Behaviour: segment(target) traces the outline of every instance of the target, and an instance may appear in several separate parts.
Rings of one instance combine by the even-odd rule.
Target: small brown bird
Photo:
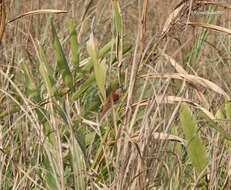
[[[104,105],[102,110],[100,114],[100,118],[102,118],[109,109],[116,103],[117,103],[120,97],[120,96],[122,89],[121,87],[116,87],[110,94],[107,98],[106,101],[105,105]]]

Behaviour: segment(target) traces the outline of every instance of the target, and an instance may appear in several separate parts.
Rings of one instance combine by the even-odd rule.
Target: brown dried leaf
[[[187,73],[182,66],[177,63],[172,57],[164,53],[161,54],[166,58],[164,59],[168,60],[171,64],[174,68],[175,68],[178,73],[187,74]]]
[[[187,73],[182,66],[175,61],[172,57],[164,53],[161,54],[166,58],[164,59],[168,60],[178,73],[180,73],[187,74]],[[209,109],[209,104],[207,100],[203,94],[201,93],[199,89],[195,88],[194,89],[197,95],[201,101],[202,102],[203,102],[207,109],[208,107]]]
[[[7,22],[9,23],[21,18],[26,16],[40,14],[45,14],[49,13],[56,14],[64,13],[68,13],[68,11],[64,10],[47,9],[46,9],[40,9],[42,10],[38,10],[30,11],[26,13],[20,15],[13,19]]]
[[[215,25],[203,23],[193,22],[187,22],[188,25],[201,27],[210,29],[215,30],[221,32],[228,33],[226,34],[231,34],[231,30],[230,29]]]
[[[224,90],[214,83],[208,80],[198,76],[188,74],[178,73],[166,73],[162,74],[156,73],[152,73],[147,75],[143,75],[140,77],[157,78],[174,78],[176,79],[185,80],[193,84],[198,85],[198,84],[206,88],[208,88],[214,91],[219,94],[223,95],[224,96],[229,100],[230,100],[230,98],[229,96]]]
[[[200,103],[201,101],[203,103],[203,107],[204,105],[206,109],[209,109],[210,107],[210,105],[207,99],[204,95],[199,89],[195,88],[194,87],[194,91],[196,92],[198,99],[199,97]]]
[[[186,143],[187,142],[183,139],[177,136],[162,132],[154,132],[152,136],[153,136],[154,139],[159,140],[164,140],[173,141],[180,142],[180,143],[185,145]],[[137,133],[135,136],[134,134],[131,138],[132,141],[137,141],[139,140],[139,136]]]
[[[159,104],[175,104],[179,102],[184,102],[189,104],[199,109],[205,113],[211,120],[215,120],[216,119],[214,115],[210,112],[209,111],[209,110],[203,107],[189,99],[184,98],[175,96],[164,96],[164,97],[163,99],[163,95],[161,95],[156,97],[156,102]],[[138,104],[144,106],[148,105],[149,103],[149,98],[148,100],[144,100],[141,102],[134,104],[133,106]]]

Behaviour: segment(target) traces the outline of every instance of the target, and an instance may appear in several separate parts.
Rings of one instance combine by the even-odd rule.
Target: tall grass
[[[230,123],[231,113],[229,71],[229,59],[230,55],[227,40],[227,26],[218,27],[219,23],[230,18],[226,14],[219,15],[209,14],[201,16],[202,12],[230,11],[227,3],[187,1],[177,6],[169,1],[163,2],[157,7],[146,1],[82,1],[65,2],[65,9],[60,1],[55,1],[51,4],[39,0],[31,2],[31,8],[25,0],[24,6],[17,1],[13,1],[9,4],[5,3],[6,17],[2,16],[3,38],[1,42],[2,63],[0,67],[0,189],[80,189],[131,189],[230,189]]]

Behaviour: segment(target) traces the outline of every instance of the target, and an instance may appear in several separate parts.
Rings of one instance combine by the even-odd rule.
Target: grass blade
[[[227,101],[225,104],[225,108],[226,114],[227,119],[231,119],[231,102]]]
[[[52,69],[50,67],[47,62],[46,56],[41,46],[40,47],[40,54],[41,60],[39,68],[39,71],[42,77],[42,79],[45,85],[50,96],[50,97],[54,97],[56,91],[54,83],[55,79],[54,81]]]
[[[102,96],[104,102],[106,99],[106,91],[105,87],[106,79],[106,69],[107,71],[106,65],[104,59],[100,64],[98,57],[98,47],[96,39],[94,37],[93,33],[91,33],[90,39],[87,44],[87,49],[88,53],[90,56],[93,62],[95,77],[97,85]]]
[[[74,25],[73,19],[71,19],[69,20],[70,34],[70,42],[72,54],[72,61],[75,68],[75,73],[78,73],[79,71],[79,46],[78,42],[77,35]]]
[[[86,181],[85,177],[85,173],[86,169],[84,153],[83,153],[79,144],[77,140],[76,140],[74,136],[73,139],[71,146],[72,153],[72,157],[74,177],[75,185],[75,189],[79,190],[86,189],[86,185],[85,181]]]
[[[198,114],[201,119],[204,119],[208,122],[209,126],[215,129],[226,139],[230,141],[231,141],[231,136],[225,131],[223,126],[221,125],[218,124],[220,123],[217,123],[209,118],[204,112],[199,112],[199,114]]]
[[[30,96],[31,97],[36,100],[37,103],[39,100],[39,91],[35,82],[35,81],[29,71],[26,65],[27,64],[23,64],[24,76],[25,80],[26,94]]]
[[[205,148],[201,142],[199,137],[197,125],[195,119],[192,114],[187,104],[183,103],[182,103],[181,107],[180,116],[180,120],[182,124],[183,128],[183,131],[188,144],[187,146],[187,150],[190,158],[192,162],[192,164],[195,168],[198,175],[202,172],[203,169],[207,166],[208,162],[207,156],[206,155]]]
[[[76,101],[87,89],[91,86],[95,79],[95,77],[93,73],[89,76],[89,77],[84,83],[80,89],[74,93],[73,92],[72,99],[74,101]]]
[[[114,14],[114,18],[115,28],[116,34],[121,33],[122,29],[122,19],[119,9],[118,1],[116,0],[113,1]]]
[[[106,60],[105,59],[100,63],[95,63],[94,65],[94,69],[96,81],[104,101],[106,100],[106,88],[105,90],[106,78],[107,68],[105,62],[106,64]]]
[[[58,177],[56,175],[55,177],[55,172],[52,167],[51,164],[52,166],[51,160],[47,158],[44,162],[46,170],[47,170],[45,180],[46,178],[46,184],[49,190],[50,189],[58,189],[58,182],[56,178]],[[53,156],[54,162],[57,161],[55,160],[57,155],[56,156],[56,152]],[[52,151],[52,149],[50,150],[54,153],[56,151]]]
[[[55,29],[55,28],[52,21],[51,23],[52,29],[53,40],[53,44],[55,51],[56,58],[58,67],[62,77],[65,86],[71,89],[73,89],[73,81],[71,73],[65,56],[61,45]]]

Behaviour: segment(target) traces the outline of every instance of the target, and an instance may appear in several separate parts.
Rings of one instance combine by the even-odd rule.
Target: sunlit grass
[[[198,28],[195,23],[193,28],[185,25],[187,18],[209,24],[218,25],[224,18],[218,15],[197,16],[190,14],[190,4],[183,3],[177,11],[167,2],[171,14],[167,14],[167,9],[163,3],[158,8],[146,1],[108,1],[102,0],[97,2],[89,1],[75,3],[66,1],[64,5],[58,1],[44,2],[38,0],[32,2],[31,7],[24,1],[24,6],[18,1],[12,1],[6,10],[7,20],[13,21],[5,25],[4,37],[1,43],[2,61],[0,68],[0,189],[80,189],[195,189],[226,189],[230,187],[229,177],[230,173],[230,120],[231,116],[230,91],[230,80],[226,70],[229,66],[229,50],[226,35],[221,32],[216,33],[208,28]],[[215,5],[196,5],[192,0],[192,9],[211,11],[216,10]],[[61,10],[68,10],[56,15],[59,5]],[[218,3],[216,7],[228,5]],[[47,7],[51,10],[37,10]],[[184,44],[186,37],[191,39]]]

